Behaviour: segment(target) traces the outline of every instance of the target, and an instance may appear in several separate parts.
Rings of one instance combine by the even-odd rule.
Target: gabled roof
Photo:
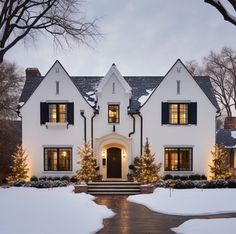
[[[143,104],[142,100],[146,100],[150,95],[160,84],[164,78],[164,76],[124,76],[122,78],[126,88],[131,93],[130,108],[130,113],[137,113]],[[95,106],[96,98],[95,94],[98,90],[102,88],[101,84],[105,85],[105,81],[106,77],[98,76],[69,76],[72,81],[78,90],[88,103],[91,106]],[[25,84],[20,97],[19,102],[27,103],[27,101],[42,81],[45,76],[27,77],[26,78]],[[219,107],[215,97],[213,88],[210,81],[210,78],[206,76],[195,76],[194,79],[216,109],[219,109]],[[109,71],[118,71],[114,64]]]
[[[131,93],[131,88],[124,78],[123,77],[117,68],[115,64],[112,64],[112,65],[109,70],[105,76],[101,81],[96,90],[96,92],[102,92],[102,90],[105,86],[109,80],[111,78],[114,73],[116,77],[119,81],[125,90],[126,93]]]
[[[218,144],[222,144],[226,147],[224,148],[236,148],[236,130],[227,130],[221,129],[217,131],[216,136],[216,143]]]

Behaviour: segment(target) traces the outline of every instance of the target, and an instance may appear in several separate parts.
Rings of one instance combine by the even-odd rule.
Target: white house
[[[218,106],[209,77],[192,77],[179,58],[164,77],[158,76],[149,77],[145,76],[135,76],[123,77],[114,63],[104,77],[74,77],[69,75],[57,60],[45,76],[41,76],[37,69],[27,69],[26,82],[20,98],[20,113],[22,117],[22,138],[23,146],[27,151],[29,158],[30,176],[52,176],[73,175],[78,169],[78,160],[77,149],[85,141],[90,140],[98,163],[100,172],[104,179],[125,179],[129,169],[129,165],[133,163],[135,157],[140,156],[146,136],[150,140],[153,154],[155,153],[156,161],[162,163],[162,174],[191,174],[196,173],[209,175],[209,166],[211,159],[211,151],[215,142],[215,119]]]

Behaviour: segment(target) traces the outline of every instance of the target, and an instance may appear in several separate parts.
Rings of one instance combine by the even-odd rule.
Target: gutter
[[[135,132],[135,119],[134,114],[129,113],[130,117],[131,116],[133,120],[133,131],[129,133],[128,137],[129,136],[130,138],[132,134],[133,135]]]
[[[87,130],[86,125],[86,118],[84,114],[84,110],[80,110],[80,114],[84,119],[84,140],[86,144],[87,138],[87,133],[86,135]]]
[[[93,120],[98,113],[99,115],[99,112],[96,108],[93,113],[93,116],[91,118],[91,147],[93,150]]]

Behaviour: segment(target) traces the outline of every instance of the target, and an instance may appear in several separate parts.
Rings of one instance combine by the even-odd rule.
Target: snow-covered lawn
[[[188,233],[194,234],[198,234],[202,233],[207,234],[220,234],[224,233],[231,234],[235,234],[236,226],[236,218],[229,218],[225,219],[221,218],[223,219],[192,219],[185,222],[178,227],[176,228],[172,228],[171,230],[177,233],[182,234],[190,234]]]
[[[236,196],[236,189],[180,189],[176,189],[172,190],[171,197],[169,195],[169,189],[157,188],[153,194],[146,194],[129,196],[128,199],[129,201],[137,203],[144,205],[150,209],[157,212],[173,215],[204,215],[209,214],[232,213],[236,213],[236,204],[235,200]]]
[[[7,189],[0,188],[0,233],[5,234],[66,234],[64,233],[73,234],[81,234],[94,233],[103,227],[102,220],[111,217],[115,214],[105,206],[98,205],[92,201],[95,197],[83,193],[81,194],[75,194],[72,192],[73,186],[62,188],[46,189],[24,188],[17,188],[15,187]]]

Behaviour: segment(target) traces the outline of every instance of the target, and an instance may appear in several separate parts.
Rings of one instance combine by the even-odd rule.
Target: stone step
[[[101,182],[92,182],[88,183],[88,193],[94,195],[128,195],[139,194],[140,192],[140,184],[135,182],[121,181],[103,181]]]

